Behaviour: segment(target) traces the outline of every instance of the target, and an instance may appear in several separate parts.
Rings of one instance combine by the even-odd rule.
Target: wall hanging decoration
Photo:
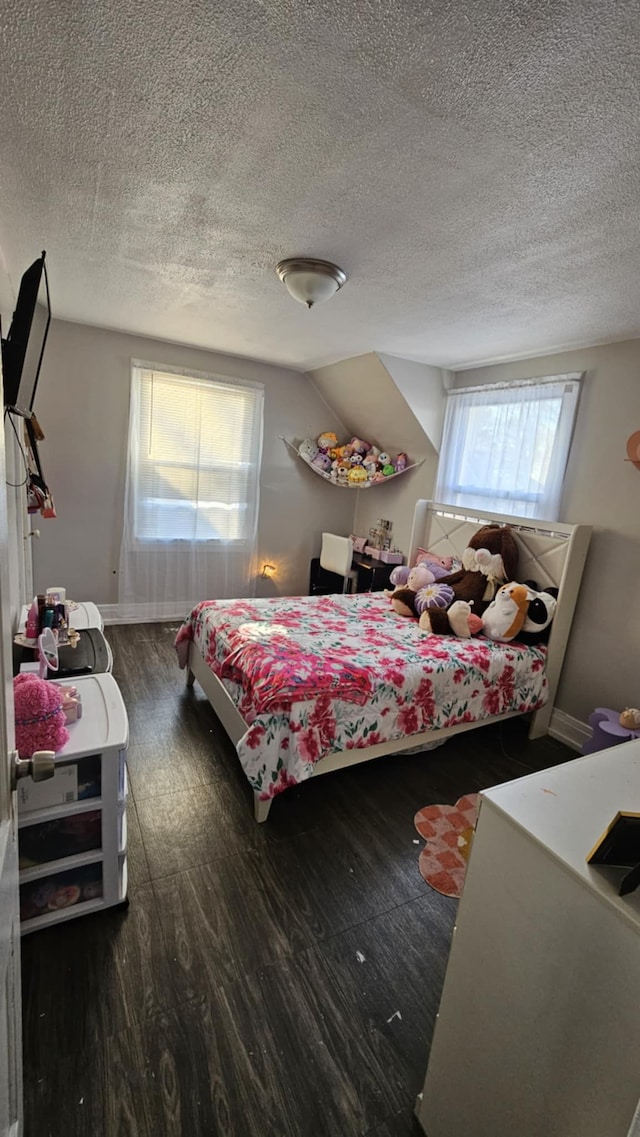
[[[340,444],[335,433],[328,430],[315,439],[307,438],[296,444],[280,436],[290,450],[317,474],[334,485],[350,489],[366,489],[386,482],[423,464],[424,459],[411,463],[406,453],[401,452],[393,456],[375,445],[355,436],[348,443]]]

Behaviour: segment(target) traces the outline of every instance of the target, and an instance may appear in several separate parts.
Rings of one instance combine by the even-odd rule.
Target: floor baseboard
[[[136,612],[129,611],[127,615],[123,615],[120,606],[116,604],[100,604],[98,607],[105,625],[122,625],[129,624],[174,621],[181,624],[191,610],[187,608],[178,612],[167,611],[161,614],[149,615],[144,605],[140,606],[140,610]]]
[[[591,736],[591,728],[588,724],[581,721],[561,710],[555,708],[552,713],[549,729],[549,734],[554,738],[562,742],[576,751],[581,752],[584,744]]]

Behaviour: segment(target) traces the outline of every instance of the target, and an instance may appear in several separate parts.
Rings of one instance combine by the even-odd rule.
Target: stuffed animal
[[[428,566],[421,561],[409,569],[407,576],[406,583],[407,587],[411,588],[416,592],[427,585],[434,583],[436,577]]]
[[[445,621],[448,633],[461,638],[470,638],[482,629],[482,619],[473,613],[471,603],[464,601],[454,601],[445,613],[432,609],[424,610],[420,616],[419,623],[420,629],[428,633],[432,632],[434,618],[440,627]],[[440,630],[437,634],[443,634]]]
[[[352,466],[363,465],[363,455],[357,451],[353,451],[350,461]]]
[[[365,460],[364,467],[367,477],[368,481],[373,481],[375,475],[377,471],[377,465],[375,461],[369,461]]]
[[[322,451],[328,451],[333,448],[336,448],[338,443],[337,435],[332,432],[325,432],[318,437],[317,444],[318,448]]]
[[[526,617],[529,603],[529,591],[526,585],[512,582],[502,586],[497,592],[494,599],[485,610],[482,616],[482,629],[486,637],[503,642],[508,642],[518,638]]]
[[[419,564],[410,568],[406,566],[397,566],[390,575],[390,582],[396,586],[394,591],[387,590],[393,609],[400,615],[414,617],[419,615],[421,610],[416,605],[416,595],[418,591],[433,583],[435,578],[425,564]]]
[[[429,609],[448,609],[451,605],[454,599],[453,589],[449,585],[444,585],[438,582],[433,582],[418,589],[416,593],[414,603],[417,615],[421,615],[425,611]]]
[[[395,588],[402,587],[407,585],[408,577],[411,570],[408,565],[397,565],[392,571],[389,577],[389,581]]]
[[[389,462],[382,467],[382,473],[384,477],[388,477],[394,474],[395,472],[393,465]]]
[[[361,439],[355,437],[350,440],[349,446],[350,445],[354,454],[358,453],[363,460],[371,448],[369,443]]]
[[[428,581],[428,571],[424,566],[420,566],[422,571],[418,574],[414,569],[409,570],[407,584],[399,584],[393,592],[387,591],[392,607],[397,614],[408,617],[419,617],[425,610],[434,608],[447,609],[451,604],[454,598],[453,591],[450,586],[442,585],[434,580]],[[402,581],[404,577],[402,570],[407,566],[398,566],[397,580]]]
[[[32,673],[21,673],[13,679],[14,693],[15,725],[16,743],[19,755],[23,758],[30,758],[37,750],[48,750],[56,752],[62,749],[69,737],[65,724],[66,720],[61,689],[54,683],[45,681]]]
[[[327,452],[320,451],[316,455],[311,464],[315,468],[324,474],[328,474],[331,468],[332,463]]]
[[[389,454],[383,451],[378,454],[377,461],[379,469],[383,469],[386,465],[390,464],[390,458]]]
[[[506,581],[517,579],[518,549],[512,530],[507,526],[489,525],[481,528],[471,539],[462,556],[462,569],[440,578],[440,583],[450,585],[453,589],[456,600],[463,600],[473,605],[474,615],[481,616],[487,606],[493,599],[499,586]],[[436,634],[450,634],[450,627],[445,613],[435,611],[432,617],[430,631]]]
[[[418,614],[415,605],[416,592],[412,589],[405,587],[400,587],[391,592],[387,591],[393,610],[400,616],[415,618]]]
[[[348,483],[349,472],[351,468],[347,463],[339,459],[337,469],[337,480],[339,485],[347,485]]]
[[[625,708],[620,714],[619,719],[619,723],[623,728],[634,731],[640,730],[640,709],[634,708]]]
[[[307,438],[301,442],[298,448],[298,452],[301,457],[308,462],[311,463],[318,454],[318,446],[313,439]]]
[[[556,611],[558,596],[558,588],[550,587],[538,592],[537,583],[527,580],[528,596],[528,608],[522,628],[517,637],[518,641],[530,645],[548,642],[551,625]]]
[[[405,470],[408,464],[408,457],[406,453],[402,452],[396,456],[393,463],[395,472],[401,472]]]
[[[362,465],[351,465],[348,476],[348,481],[349,485],[363,485],[367,480],[366,473]]]

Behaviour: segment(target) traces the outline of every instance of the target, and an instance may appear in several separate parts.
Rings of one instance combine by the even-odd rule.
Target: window
[[[448,394],[435,497],[438,502],[522,516],[554,520],[558,517],[562,487],[576,413],[581,375],[573,373],[520,382],[452,389]]]
[[[138,542],[167,542],[174,541],[235,543],[253,540],[257,517],[259,468],[261,455],[263,394],[261,386],[192,374],[179,374],[135,363],[132,369],[132,405],[130,429],[130,503],[133,533]]]

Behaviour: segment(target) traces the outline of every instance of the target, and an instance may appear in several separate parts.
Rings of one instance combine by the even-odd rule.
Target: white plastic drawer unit
[[[69,725],[70,739],[56,757],[56,772],[51,780],[35,784],[30,777],[22,779],[18,788],[21,930],[25,933],[102,908],[126,902],[127,875],[126,858],[127,827],[126,823],[128,719],[120,691],[111,673],[76,678],[75,683],[82,697],[83,713],[79,721]]]

